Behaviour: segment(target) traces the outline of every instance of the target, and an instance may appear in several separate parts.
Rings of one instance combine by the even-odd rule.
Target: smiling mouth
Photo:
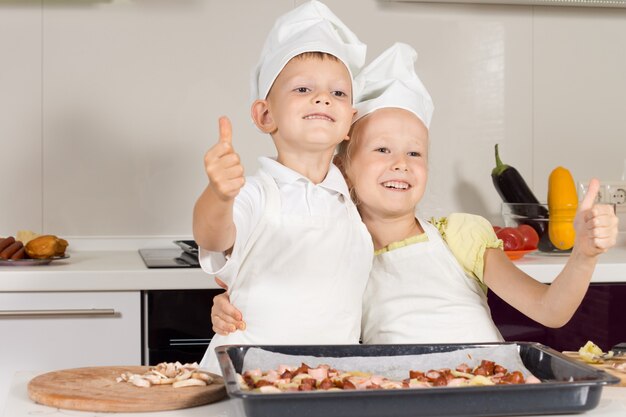
[[[303,117],[303,119],[308,120],[324,120],[332,122],[336,121],[335,120],[329,116],[325,114],[316,113],[314,114],[310,114]]]
[[[389,181],[381,183],[383,186],[388,189],[399,190],[406,190],[412,187],[411,186],[411,185],[405,182],[397,181]]]

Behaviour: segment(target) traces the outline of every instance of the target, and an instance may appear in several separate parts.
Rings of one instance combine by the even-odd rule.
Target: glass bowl
[[[539,238],[538,251],[544,254],[551,254],[558,255],[569,254],[572,250],[558,250],[550,241],[548,231],[549,214],[548,205],[544,203],[535,204],[533,203],[502,203],[501,212],[505,227],[516,227],[522,224],[526,224],[531,226],[537,231]],[[573,223],[573,216],[565,218],[558,219],[558,221]],[[574,214],[575,209],[572,207]]]

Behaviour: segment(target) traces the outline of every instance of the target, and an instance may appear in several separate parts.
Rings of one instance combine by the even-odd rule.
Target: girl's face
[[[397,108],[384,108],[376,111],[357,121],[354,127],[351,146],[347,159],[344,164],[348,182],[356,194],[359,210],[364,218],[389,219],[407,215],[414,216],[416,206],[424,194],[427,180],[428,130],[419,118],[409,111]]]

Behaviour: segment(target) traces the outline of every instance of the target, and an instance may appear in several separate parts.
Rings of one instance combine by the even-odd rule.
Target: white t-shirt
[[[316,185],[306,178],[268,158],[262,158],[260,172],[248,180],[235,202],[234,217],[237,233],[231,257],[227,260],[222,254],[201,252],[200,260],[204,270],[218,276],[228,284],[232,304],[239,309],[246,319],[247,327],[244,332],[239,331],[226,336],[215,335],[201,364],[213,372],[219,372],[214,347],[227,344],[290,344],[355,344],[359,342],[362,298],[373,259],[373,245],[369,234],[348,194],[348,189],[338,169],[331,165],[327,176],[322,183]]]
[[[271,157],[259,157],[260,168],[276,180],[280,193],[282,214],[286,216],[306,214],[313,216],[321,216],[335,219],[345,211],[345,202],[341,201],[341,197],[350,201],[349,191],[343,175],[335,165],[331,164],[327,176],[320,184],[316,185],[303,175],[284,166]],[[260,178],[256,176],[249,176],[236,199],[233,216],[237,232],[233,249],[227,261],[223,252],[210,252],[200,248],[199,259],[201,267],[206,273],[216,276],[230,286],[237,273],[243,249],[262,216],[266,198]]]

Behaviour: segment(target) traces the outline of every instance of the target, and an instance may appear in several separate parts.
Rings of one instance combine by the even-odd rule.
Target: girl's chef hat
[[[434,107],[431,97],[416,73],[414,66],[417,59],[417,52],[409,45],[402,43],[396,43],[366,66],[354,80],[356,90],[355,97],[355,106],[357,110],[353,123],[368,114],[378,109],[392,107],[404,109],[414,113],[429,128]]]
[[[307,52],[322,52],[330,54],[341,60],[349,70],[352,77],[364,65],[366,50],[366,45],[359,41],[355,34],[324,4],[315,0],[306,3],[279,17],[275,23],[267,38],[261,53],[261,58],[254,71],[251,84],[251,100],[265,99],[274,81],[288,61],[299,54]]]

